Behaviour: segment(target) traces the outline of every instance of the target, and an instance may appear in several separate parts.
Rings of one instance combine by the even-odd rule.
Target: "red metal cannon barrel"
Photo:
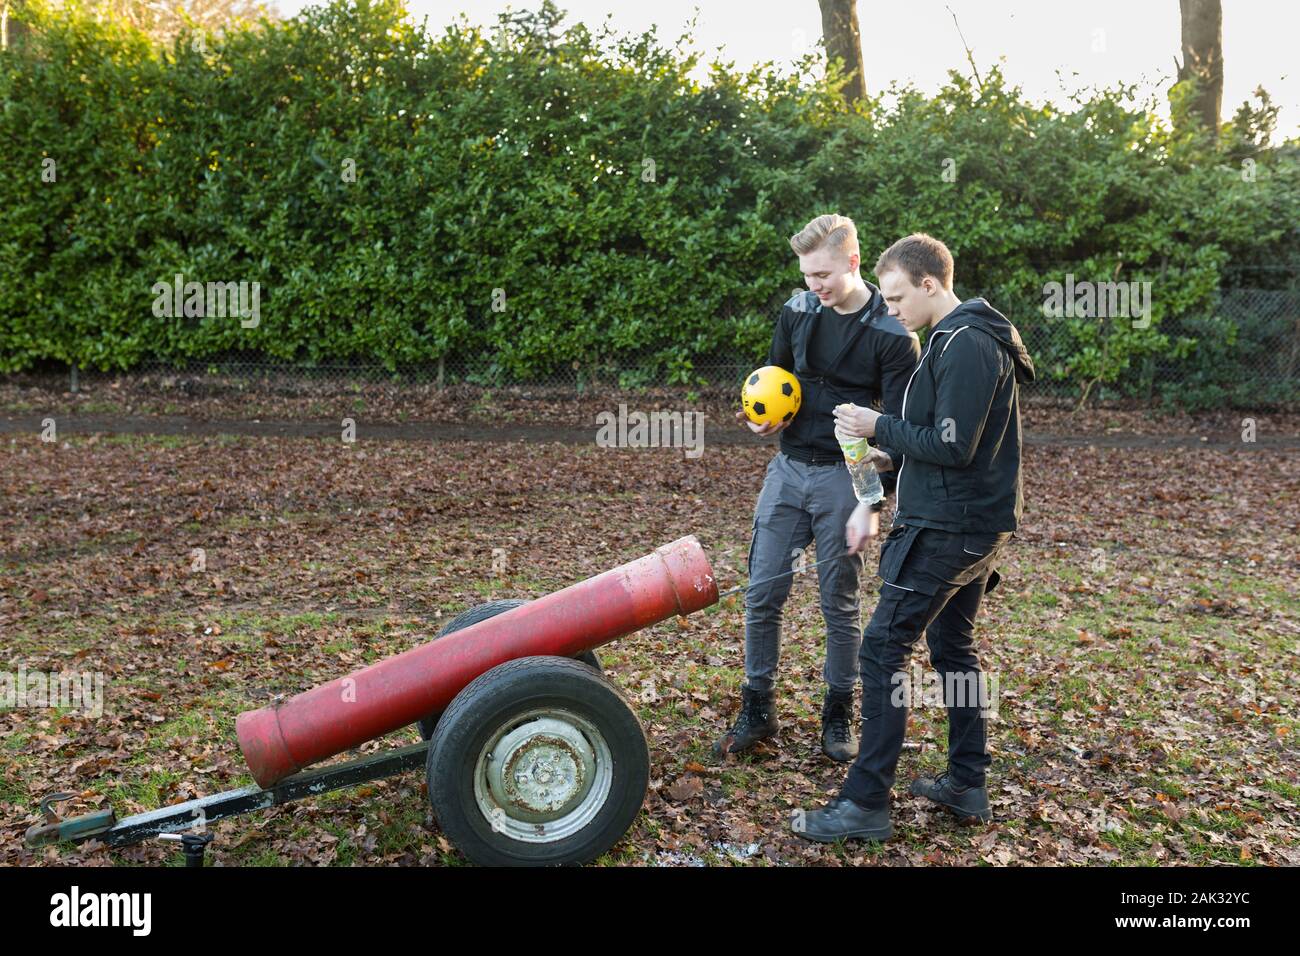
[[[445,709],[460,690],[489,669],[515,658],[540,655],[571,657],[675,615],[685,615],[717,602],[718,592],[712,569],[697,539],[689,535],[636,560],[293,697],[275,706],[239,714],[235,727],[242,752],[256,782],[264,788],[316,762]]]

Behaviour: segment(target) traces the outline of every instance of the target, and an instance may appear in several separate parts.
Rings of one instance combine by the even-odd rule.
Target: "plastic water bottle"
[[[836,437],[840,444],[852,482],[855,495],[860,503],[874,504],[884,498],[883,488],[870,453],[870,447],[867,439],[845,436],[836,428]]]

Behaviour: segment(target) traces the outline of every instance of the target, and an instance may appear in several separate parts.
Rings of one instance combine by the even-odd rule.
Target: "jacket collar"
[[[868,281],[864,280],[864,284],[870,294],[859,322],[865,325],[870,323],[885,306],[883,297],[878,287]],[[835,315],[845,318],[856,313],[845,314],[836,312]],[[818,311],[827,310],[827,307],[818,302]],[[834,312],[833,308],[828,310]]]
[[[949,333],[954,331],[963,325],[970,324],[970,315],[962,315],[962,307],[959,305],[932,328],[931,334]]]

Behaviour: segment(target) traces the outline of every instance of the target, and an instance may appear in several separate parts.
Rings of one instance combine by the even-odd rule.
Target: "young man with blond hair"
[[[861,637],[859,596],[860,554],[848,555],[845,534],[849,519],[859,505],[834,429],[833,407],[847,402],[867,406],[881,400],[887,413],[899,413],[906,383],[920,353],[918,338],[890,315],[878,289],[862,280],[856,226],[850,218],[835,214],[819,216],[789,240],[809,290],[786,301],[775,328],[768,363],[787,369],[799,379],[802,396],[800,411],[790,422],[775,426],[754,426],[740,412],[736,418],[760,436],[781,432],[779,453],[770,460],[755,511],[745,603],[745,682],[739,715],[731,728],[713,745],[716,756],[742,752],[777,732],[776,679],[780,651],[782,610],[792,585],[791,571],[796,555],[816,540],[820,602],[827,633],[821,747],[828,758],[845,763],[858,754],[852,707]],[[879,499],[860,504],[869,524],[878,528]],[[892,490],[892,478],[885,478],[885,490]]]
[[[881,594],[861,644],[862,740],[839,796],[822,810],[796,812],[791,828],[802,837],[823,842],[852,838],[884,840],[893,835],[888,803],[907,724],[906,661],[919,635],[926,633],[932,663],[943,679],[948,717],[948,768],[936,778],[917,777],[910,790],[963,818],[992,819],[984,775],[990,762],[986,744],[987,691],[975,652],[974,626],[984,593],[996,583],[995,561],[1020,520],[1023,504],[1020,465],[1022,440],[1017,386],[1034,378],[1034,367],[1015,327],[981,297],[962,302],[953,292],[953,258],[943,242],[920,233],[898,241],[882,254],[874,269],[889,311],[910,331],[929,329],[924,352],[908,383],[900,412],[883,414],[849,403],[834,410],[840,430],[851,435],[876,438],[889,452],[879,467],[898,466],[894,527],[880,549]],[[859,507],[849,521],[848,546],[858,549],[872,533],[872,516]]]

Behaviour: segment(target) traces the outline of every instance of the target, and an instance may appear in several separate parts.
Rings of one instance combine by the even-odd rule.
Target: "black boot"
[[[991,821],[991,811],[987,789],[983,787],[958,787],[949,779],[949,774],[946,770],[936,778],[920,777],[913,781],[909,789],[912,794],[924,797],[943,806],[962,819],[972,818],[985,823]]]
[[[753,690],[747,686],[742,686],[742,708],[734,725],[725,735],[713,744],[714,756],[722,757],[729,753],[738,753],[748,750],[759,740],[775,736],[780,726],[777,720],[774,689],[763,692]]]
[[[859,750],[859,742],[853,731],[853,693],[840,694],[828,691],[825,697],[822,715],[821,747],[825,755],[836,762],[850,762],[857,757]]]
[[[873,810],[863,807],[844,797],[840,796],[833,799],[823,809],[810,811],[796,810],[791,819],[791,831],[805,839],[821,842],[831,842],[854,838],[882,842],[891,838],[893,833],[888,807]]]

